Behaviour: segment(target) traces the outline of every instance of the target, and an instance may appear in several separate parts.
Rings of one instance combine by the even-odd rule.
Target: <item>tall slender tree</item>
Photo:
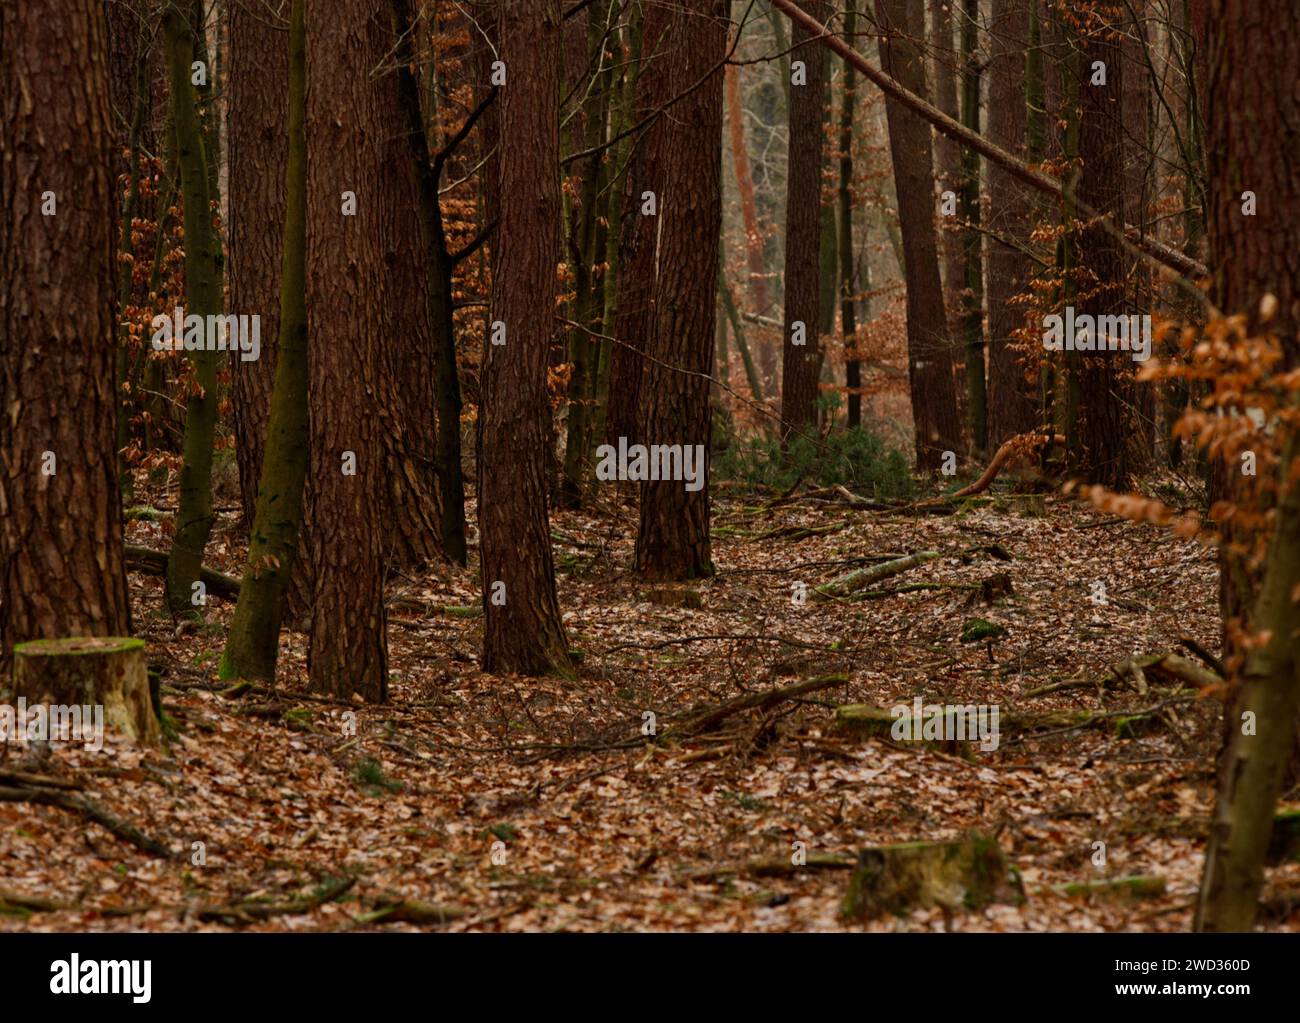
[[[932,152],[929,126],[919,115],[892,97],[886,97],[886,110],[905,263],[909,375],[918,469],[938,468],[945,451],[961,451],[961,434],[957,410],[951,346],[944,310],[936,242]],[[924,60],[916,40],[923,39],[924,15],[921,0],[875,0],[882,70],[916,95],[926,95]]]
[[[184,207],[186,297],[188,314],[200,317],[205,323],[222,312],[222,272],[220,246],[212,220],[212,180],[192,79],[196,25],[172,0],[164,11],[163,22],[167,50],[176,148]],[[203,555],[215,520],[211,478],[218,402],[217,385],[220,353],[205,346],[190,353],[195,376],[187,397],[179,495],[175,531],[167,565],[167,603],[173,616],[194,616],[203,601],[197,599]]]
[[[726,46],[728,21],[725,0],[708,0],[693,11],[675,10],[670,29],[669,86],[673,95],[682,94],[672,139],[664,136],[661,161],[663,187],[653,337],[641,435],[649,445],[680,445],[684,457],[689,448],[698,453],[696,482],[662,478],[642,484],[635,567],[643,577],[654,579],[689,579],[712,574],[708,497],[708,466],[711,430],[708,378],[713,368],[715,332],[714,302],[721,221],[721,151],[723,84],[721,65]],[[816,216],[813,210],[813,318],[816,314]]]
[[[267,418],[264,462],[260,467],[256,508],[250,535],[247,563],[221,669],[223,677],[274,679],[285,595],[298,553],[304,489],[309,461],[309,378],[307,324],[305,296],[307,154],[305,133],[306,77],[304,0],[292,0],[288,54],[289,58],[285,206],[280,283],[278,356],[273,395]]]
[[[617,444],[621,436],[630,444],[637,442],[641,386],[650,368],[643,355],[653,323],[659,229],[658,210],[663,175],[659,162],[666,125],[664,117],[658,113],[671,94],[667,90],[667,62],[671,53],[664,32],[670,9],[666,4],[647,4],[643,7],[641,66],[637,76],[632,123],[641,125],[624,182],[614,336],[620,340],[611,353],[605,433],[608,443]]]
[[[383,523],[388,507],[380,424],[374,409],[385,397],[381,378],[385,370],[379,347],[384,341],[384,305],[393,299],[386,288],[384,207],[378,189],[387,164],[385,117],[371,74],[390,41],[389,25],[367,0],[341,0],[327,9],[313,6],[306,23],[308,191],[306,286],[309,336],[312,503],[309,511],[308,536],[314,575],[308,664],[311,688],[346,698],[355,692],[376,703],[387,697],[387,658],[383,580]]]
[[[289,52],[285,41],[291,0],[230,0],[228,5],[229,35],[227,86],[228,169],[230,202],[227,220],[229,307],[233,313],[260,317],[260,358],[246,362],[237,351],[231,357],[231,401],[242,509],[246,525],[252,527],[256,510],[258,479],[261,468],[276,369],[280,295],[281,248],[284,237],[288,135]]]
[[[1211,0],[1206,11],[1211,48],[1205,108],[1209,192],[1208,241],[1217,266],[1212,289],[1218,307],[1227,314],[1244,314],[1250,335],[1272,332],[1282,345],[1284,371],[1300,366],[1300,179],[1294,171],[1300,160],[1300,136],[1279,126],[1300,123],[1300,101],[1291,78],[1276,71],[1300,63],[1300,9],[1286,0]],[[1278,481],[1284,493],[1276,513],[1276,530],[1251,624],[1267,642],[1249,653],[1239,689],[1225,711],[1228,743],[1219,764],[1219,787],[1209,837],[1195,927],[1203,931],[1241,931],[1253,926],[1276,801],[1294,744],[1297,707],[1300,702],[1297,589],[1300,579],[1300,487],[1296,486],[1300,449],[1293,437],[1284,449]],[[1252,578],[1239,554],[1222,558],[1221,612],[1228,621],[1251,609]],[[1267,294],[1277,299],[1272,319],[1261,316],[1261,302]],[[1258,205],[1254,216],[1245,215],[1242,195],[1251,191]]]
[[[540,674],[571,669],[556,593],[548,520],[547,472],[551,431],[546,386],[548,347],[555,326],[556,268],[560,253],[559,92],[561,61],[560,0],[500,0],[498,10],[499,46],[507,82],[500,93],[500,210],[490,314],[500,344],[488,342],[484,351],[478,493],[483,608],[485,615],[483,669],[495,673]]]
[[[846,355],[847,424],[851,430],[861,425],[861,363],[856,350],[856,321],[857,301],[855,297],[857,282],[853,243],[853,181],[854,175],[853,142],[854,109],[857,97],[856,69],[851,62],[845,60],[839,131],[839,178],[838,201],[839,229],[838,237],[842,342]],[[844,36],[848,45],[853,46],[856,27],[855,0],[848,0],[845,13]],[[863,260],[863,268],[867,269],[867,261]]]
[[[15,642],[64,636],[129,634],[130,613],[123,561],[121,505],[115,454],[114,180],[104,10],[99,0],[68,0],[55,16],[35,4],[0,5],[0,122],[0,195],[5,223],[0,244],[0,666],[8,663]]]
[[[1009,301],[1028,287],[1031,264],[1027,251],[1033,219],[1033,199],[1002,165],[990,161],[987,167],[989,203],[989,232],[985,240],[988,317],[988,442],[993,446],[1036,426],[1038,402],[1034,387],[1028,382],[1013,344],[1013,332],[1025,318]],[[1031,50],[1030,19],[1039,17],[1030,0],[993,0],[989,29],[990,48],[988,133],[990,141],[1022,160],[1028,158],[1028,85],[1026,68]],[[1041,55],[1034,49],[1035,59],[1041,62]]]
[[[1124,74],[1119,18],[1115,6],[1097,0],[1084,5],[1087,17],[1081,20],[1075,66],[1079,91],[1079,155],[1082,165],[1077,188],[1079,200],[1122,223],[1124,208],[1125,127],[1123,110]],[[1127,489],[1132,474],[1129,443],[1132,365],[1124,351],[1067,352],[1070,400],[1068,450],[1071,470],[1081,477],[1117,489]],[[1121,241],[1101,224],[1089,223],[1078,234],[1077,312],[1093,316],[1125,313],[1125,258]]]
[[[822,222],[823,120],[828,101],[830,53],[822,45],[807,45],[813,34],[801,21],[793,25],[792,40],[796,52],[791,65],[784,277],[785,285],[782,374],[782,413],[784,437],[817,432],[816,402],[822,362],[819,258]],[[802,0],[801,9],[825,24],[832,14],[830,4],[821,0]]]

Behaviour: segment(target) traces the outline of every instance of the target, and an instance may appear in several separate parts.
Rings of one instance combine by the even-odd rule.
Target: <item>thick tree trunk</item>
[[[1206,11],[1192,11],[1199,41],[1209,39],[1206,141],[1209,178],[1208,231],[1216,272],[1213,290],[1216,305],[1227,315],[1243,314],[1251,336],[1271,330],[1281,342],[1284,355],[1280,370],[1293,370],[1300,361],[1300,177],[1296,176],[1297,136],[1277,128],[1300,121],[1300,98],[1277,68],[1294,68],[1300,60],[1300,10],[1285,0],[1211,0]],[[1225,634],[1225,659],[1230,666],[1244,654],[1230,639],[1234,625],[1253,631],[1270,630],[1270,643],[1249,656],[1241,685],[1225,712],[1228,743],[1219,764],[1220,781],[1197,916],[1198,930],[1246,930],[1253,922],[1262,873],[1261,828],[1266,828],[1294,744],[1297,694],[1295,636],[1300,628],[1294,597],[1300,559],[1300,498],[1293,475],[1298,443],[1293,438],[1284,455],[1278,481],[1288,488],[1277,512],[1277,529],[1258,603],[1250,598],[1259,575],[1251,571],[1244,555],[1221,543],[1220,602]],[[1218,472],[1221,498],[1233,500],[1237,468],[1226,464]],[[1259,319],[1260,301],[1267,293],[1277,297],[1277,310],[1266,326]],[[1241,194],[1253,190],[1259,204],[1256,216],[1243,216]],[[1242,734],[1244,712],[1254,712],[1256,735]]]
[[[127,635],[132,627],[123,560],[121,508],[115,452],[114,336],[114,183],[104,15],[98,0],[64,3],[57,16],[34,4],[0,5],[0,120],[0,197],[5,225],[0,237],[0,674],[3,679],[14,643],[54,637]],[[42,213],[47,200],[54,203],[52,215]]]
[[[645,408],[641,437],[646,445],[681,445],[683,470],[688,445],[696,449],[696,480],[656,479],[642,484],[635,567],[647,579],[690,579],[712,574],[708,494],[711,424],[708,377],[713,369],[715,319],[714,304],[721,219],[721,153],[723,72],[709,73],[725,55],[728,21],[725,0],[707,0],[696,13],[673,13],[668,77],[673,96],[703,80],[703,84],[680,101],[673,138],[663,137],[663,184],[653,356],[643,400]],[[816,314],[816,205],[813,209],[813,318]]]
[[[408,116],[401,97],[400,71],[392,66],[392,56],[400,39],[390,5],[378,4],[373,16],[387,34],[372,54],[371,86],[376,90],[383,155],[382,175],[374,180],[380,211],[386,293],[395,297],[381,311],[385,325],[380,345],[382,371],[378,406],[389,529],[384,545],[387,564],[395,568],[418,567],[443,560],[440,537],[442,531],[435,467],[437,460],[437,388],[435,378],[436,351],[429,302],[420,300],[429,288],[430,276],[421,224],[421,204],[417,171],[411,157]]]
[[[961,434],[957,410],[950,340],[943,306],[935,227],[931,141],[928,124],[894,97],[887,97],[886,110],[905,259],[909,372],[918,469],[937,469],[945,451],[961,451]],[[915,95],[925,95],[924,59],[915,41],[923,37],[923,13],[920,0],[876,0],[880,55],[884,71]]]
[[[1038,394],[1029,382],[1013,344],[1013,332],[1022,325],[1026,317],[1008,302],[1028,288],[1032,264],[1026,253],[1033,224],[1034,205],[1032,196],[1000,165],[990,162],[987,169],[989,200],[989,232],[986,241],[989,358],[988,363],[988,441],[995,447],[1010,437],[1033,429],[1038,419]],[[1030,48],[1030,17],[1038,17],[1029,0],[993,0],[990,28],[989,99],[988,132],[991,141],[1020,159],[1029,158],[1027,143],[1028,115],[1026,68]]]
[[[1098,1],[1087,9],[1094,15],[1079,38],[1077,69],[1080,104],[1079,151],[1082,168],[1078,178],[1078,198],[1095,210],[1122,220],[1125,202],[1125,176],[1124,69],[1118,19],[1113,16],[1111,6]],[[1068,352],[1066,361],[1078,398],[1077,417],[1067,447],[1071,471],[1084,479],[1116,489],[1126,489],[1131,479],[1130,438],[1134,425],[1127,411],[1132,396],[1133,364],[1127,351]],[[1125,255],[1120,240],[1097,224],[1085,228],[1078,236],[1078,313],[1096,316],[1126,314]],[[1105,66],[1105,84],[1092,84],[1098,61]]]
[[[220,315],[222,308],[222,275],[220,249],[212,219],[209,166],[191,80],[191,67],[194,50],[194,26],[173,6],[164,15],[178,163],[184,203],[186,312],[204,319]],[[195,584],[199,579],[203,555],[215,518],[212,499],[211,475],[218,404],[217,379],[221,352],[204,348],[190,353],[195,377],[187,400],[178,506],[167,574],[167,603],[172,616],[197,616]]]
[[[236,351],[231,357],[231,400],[242,509],[246,528],[253,525],[276,367],[279,322],[281,245],[284,239],[289,63],[286,31],[290,0],[274,0],[270,6],[234,0],[229,5],[228,139],[230,208],[227,225],[229,257],[228,271],[230,312],[261,317],[260,358],[245,362]]]
[[[385,305],[397,299],[386,290],[384,205],[376,187],[389,169],[381,97],[371,78],[377,55],[383,55],[390,39],[388,25],[365,0],[342,0],[328,10],[313,8],[307,20],[307,119],[308,167],[307,292],[313,492],[308,530],[314,580],[308,662],[311,688],[346,698],[355,692],[376,703],[387,699],[387,671],[382,546],[388,502],[383,445],[374,406],[383,400]],[[343,215],[343,193],[355,193],[355,215]]]
[[[806,82],[792,82],[790,91],[784,279],[785,292],[782,361],[782,429],[785,442],[800,436],[817,436],[816,402],[821,368],[820,323],[821,175],[823,163],[823,119],[828,97],[829,54],[822,46],[806,45],[812,34],[802,23],[795,24],[791,40],[796,49],[796,60],[803,62]],[[832,8],[822,0],[804,0],[802,8],[821,23],[829,19]]]
[[[548,346],[553,332],[560,217],[559,152],[560,0],[499,0],[500,56],[507,66],[508,84],[500,95],[500,217],[490,317],[504,326],[504,344],[484,344],[478,497],[483,603],[485,618],[483,670],[495,673],[540,674],[571,669],[556,593],[547,512],[548,448],[551,434],[546,385]]]
[[[1300,455],[1300,444],[1291,439],[1284,454],[1278,484],[1289,488],[1278,510],[1276,530],[1269,553],[1267,573],[1254,612],[1254,624],[1269,638],[1266,644],[1249,652],[1240,690],[1228,711],[1229,742],[1219,765],[1219,787],[1210,830],[1195,926],[1198,931],[1248,931],[1253,927],[1263,875],[1263,866],[1271,835],[1274,809],[1295,743],[1295,722],[1300,703],[1300,619],[1294,595],[1300,585],[1300,491],[1294,470]]]
[[[396,25],[399,90],[405,118],[405,132],[418,184],[419,220],[427,281],[425,285],[429,321],[434,333],[437,397],[437,444],[436,455],[442,548],[447,557],[463,566],[467,559],[464,480],[461,456],[460,421],[462,406],[453,317],[453,264],[448,250],[438,191],[441,161],[434,165],[420,103],[419,82],[412,70],[416,57],[411,47],[412,19],[409,0],[392,0]]]
[[[305,300],[306,219],[305,56],[304,0],[292,0],[287,104],[288,125],[282,270],[277,322],[280,332],[275,383],[267,424],[265,450],[245,572],[221,667],[221,677],[274,679],[285,593],[295,567],[303,512],[303,495],[310,456],[308,339]]]

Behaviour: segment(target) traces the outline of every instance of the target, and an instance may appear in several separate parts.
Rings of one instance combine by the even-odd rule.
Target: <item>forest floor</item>
[[[477,669],[482,619],[462,609],[480,604],[473,573],[456,569],[393,581],[389,630],[390,704],[346,706],[306,694],[305,635],[287,634],[278,688],[227,696],[215,673],[233,604],[210,599],[205,624],[178,630],[163,610],[162,580],[132,573],[135,627],[162,673],[162,700],[175,732],[163,751],[144,752],[109,741],[103,751],[9,749],[0,769],[50,775],[172,850],[171,858],[151,855],[66,807],[0,801],[0,930],[258,930],[439,929],[452,930],[1187,930],[1192,922],[1222,717],[1214,700],[1139,687],[1133,678],[1095,684],[1127,656],[1175,650],[1184,637],[1217,648],[1215,553],[1157,527],[1116,520],[1059,495],[974,502],[956,514],[921,516],[863,511],[804,498],[780,503],[722,488],[714,503],[716,577],[689,586],[649,587],[630,574],[636,514],[627,504],[552,516],[560,605],[581,665],[576,680],[487,677]],[[996,837],[1023,880],[1026,902],[952,914],[932,908],[858,924],[838,916],[855,851],[874,843],[956,838],[973,828]],[[834,730],[837,704],[910,705],[916,695],[930,702],[1000,705],[1004,719],[997,750],[941,748]],[[794,583],[820,584],[857,566],[924,549],[941,557],[884,581],[859,600],[795,603]],[[741,695],[835,674],[845,680],[673,740],[673,721]],[[1262,920],[1267,928],[1300,929],[1300,863],[1271,870]],[[1164,894],[1067,896],[1061,886],[1138,874],[1163,877]],[[1016,731],[1006,715],[1068,710],[1107,712],[1090,727]],[[239,575],[241,529],[227,512],[209,548],[209,565]],[[166,549],[165,522],[131,521],[128,542]],[[1007,629],[994,641],[961,643],[964,624],[979,616]],[[1014,592],[986,604],[980,584],[999,571],[1009,574]],[[1147,727],[1122,727],[1123,715],[1164,704]],[[1036,688],[1071,680],[1085,684],[1031,696]],[[644,712],[654,712],[657,736],[643,736]],[[807,866],[791,864],[796,842],[805,843]]]

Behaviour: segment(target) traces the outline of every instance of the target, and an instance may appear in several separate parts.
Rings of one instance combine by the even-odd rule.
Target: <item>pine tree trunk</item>
[[[897,101],[887,97],[886,110],[903,242],[907,297],[907,320],[909,375],[918,469],[933,469],[939,467],[945,451],[961,451],[961,432],[958,418],[950,339],[944,310],[937,252],[930,129],[923,119]],[[915,40],[924,37],[921,0],[876,0],[877,23],[882,33],[879,42],[882,70],[917,95],[926,94],[924,60]]]
[[[674,96],[704,82],[678,103],[673,135],[662,139],[663,192],[660,209],[661,233],[652,353],[657,360],[649,365],[642,436],[645,444],[682,445],[684,463],[686,446],[699,446],[698,489],[688,490],[684,479],[648,481],[641,485],[640,521],[636,547],[636,569],[643,578],[661,580],[691,579],[712,574],[709,519],[708,480],[711,434],[708,376],[712,374],[714,351],[714,300],[718,269],[718,242],[721,225],[721,155],[723,74],[719,65],[725,53],[728,20],[725,0],[708,0],[693,14],[674,12],[668,58],[670,90]],[[813,208],[813,313],[816,317],[816,212]]]
[[[247,562],[221,668],[221,676],[274,680],[285,593],[294,570],[303,511],[303,496],[309,459],[309,378],[305,274],[306,240],[305,35],[304,0],[293,0],[288,44],[286,177],[279,310],[275,319],[280,332],[274,389],[267,422],[265,448]]]
[[[0,117],[0,191],[5,227],[0,233],[0,553],[0,678],[6,677],[10,651],[16,642],[66,636],[129,635],[131,622],[123,560],[121,507],[115,451],[115,294],[113,145],[108,96],[107,47],[103,7],[97,0],[69,0],[57,14],[32,4],[1,4]],[[54,215],[42,215],[46,191],[53,193]]]
[[[1080,201],[1120,221],[1125,211],[1125,133],[1122,46],[1112,6],[1098,1],[1087,8],[1094,16],[1080,36],[1077,69],[1080,102],[1079,153],[1082,165],[1077,192]],[[1133,425],[1125,409],[1131,399],[1132,361],[1125,351],[1067,352],[1072,387],[1077,387],[1078,403],[1074,434],[1069,449],[1071,471],[1084,479],[1116,489],[1127,489],[1132,475],[1129,438]],[[1076,313],[1094,316],[1126,313],[1125,258],[1121,242],[1099,225],[1092,225],[1078,234],[1079,295]],[[1105,84],[1092,84],[1097,61],[1105,65]]]
[[[1037,423],[1038,395],[1026,378],[1012,334],[1024,322],[1025,316],[1008,302],[1028,288],[1032,264],[1026,253],[1033,224],[1034,201],[1000,165],[990,162],[987,168],[989,200],[989,234],[984,243],[987,266],[988,340],[988,442],[993,448],[1010,437],[1033,429]],[[991,141],[1021,159],[1030,159],[1027,146],[1028,114],[1026,68],[1030,50],[1030,17],[1037,17],[1036,9],[1031,12],[1032,0],[993,0],[989,32],[990,45],[988,134]]]
[[[187,313],[204,319],[222,314],[221,256],[212,219],[209,165],[190,76],[195,44],[194,26],[173,6],[164,13],[164,29],[169,57],[171,95],[185,221],[185,269]],[[193,587],[199,578],[203,555],[215,518],[212,499],[211,474],[218,404],[217,378],[221,353],[204,348],[190,353],[195,377],[187,399],[178,508],[166,579],[168,607],[173,616],[195,617],[201,604]]]
[[[419,83],[412,71],[414,56],[410,43],[413,28],[409,0],[392,0],[396,24],[399,91],[405,117],[405,135],[408,141],[418,187],[420,231],[424,248],[428,317],[434,332],[437,397],[437,436],[436,465],[441,509],[440,526],[442,548],[447,557],[463,566],[467,559],[464,480],[461,458],[460,420],[462,405],[453,318],[453,266],[447,245],[438,192],[438,168],[434,167],[420,104]]]
[[[933,69],[933,105],[955,120],[961,120],[960,94],[958,84],[958,57],[954,44],[953,16],[956,0],[929,0],[929,33],[932,52],[930,63]],[[960,337],[963,306],[962,293],[966,283],[966,252],[961,231],[957,230],[952,216],[940,216],[938,235],[944,293],[944,304],[951,338]],[[963,149],[955,140],[939,135],[934,140],[935,171],[939,189],[959,195],[962,189],[963,173]]]
[[[981,162],[979,154],[973,149],[964,148],[961,153],[960,204],[964,226],[959,236],[962,248],[963,279],[960,306],[960,323],[966,379],[967,428],[972,449],[978,454],[985,450],[987,431],[987,405],[983,303],[984,291],[981,222]],[[962,124],[978,135],[980,128],[981,77],[978,34],[978,0],[965,0],[961,27],[962,83],[961,100]]]
[[[482,378],[478,507],[485,630],[482,669],[494,673],[540,674],[571,669],[556,593],[547,513],[547,479],[551,414],[546,392],[548,345],[553,332],[557,261],[560,255],[559,114],[561,51],[559,0],[499,0],[500,55],[507,68],[507,85],[500,94],[500,214],[490,318],[505,325],[504,344],[485,343]]]
[[[229,6],[228,142],[230,209],[227,227],[229,258],[228,269],[230,310],[236,314],[260,316],[260,358],[245,362],[236,351],[230,359],[232,418],[245,526],[251,529],[255,519],[258,487],[276,372],[280,293],[281,247],[284,238],[289,72],[288,40],[280,22],[288,20],[289,2],[277,10],[234,1]]]
[[[656,261],[662,201],[662,170],[658,163],[666,128],[664,116],[649,121],[637,136],[631,164],[625,174],[614,336],[621,341],[611,352],[605,439],[615,446],[623,436],[629,445],[639,442],[641,388],[649,367],[641,353],[645,351],[653,327]],[[669,11],[666,5],[650,4],[644,6],[641,46],[641,64],[636,81],[633,124],[641,124],[668,99],[666,62],[672,56],[663,32]],[[645,193],[653,193],[657,211],[655,215],[642,214]]]
[[[805,83],[792,82],[790,90],[784,278],[784,308],[781,407],[783,441],[789,442],[800,436],[816,436],[817,418],[816,405],[822,358],[821,347],[820,259],[822,227],[821,177],[823,162],[823,119],[828,99],[829,53],[822,45],[806,45],[812,34],[802,23],[795,23],[791,37],[798,59],[804,63]],[[822,23],[832,15],[830,5],[822,0],[803,0],[801,8]]]
[[[573,165],[572,187],[577,198],[569,219],[569,260],[575,280],[572,319],[581,326],[569,332],[569,359],[573,366],[568,387],[566,437],[560,500],[563,508],[581,507],[588,487],[591,430],[600,347],[599,343],[604,307],[602,257],[597,251],[607,231],[600,224],[602,190],[607,183],[603,151],[598,151],[605,138],[612,84],[604,52],[606,21],[586,9],[573,21],[586,32],[574,86],[590,68],[595,79],[588,90],[586,106],[570,124],[574,151],[596,149],[597,153]]]
[[[437,387],[435,379],[436,354],[429,302],[420,300],[429,287],[430,272],[421,224],[421,202],[416,168],[411,158],[408,117],[401,95],[400,70],[392,67],[392,55],[400,40],[390,4],[376,4],[372,17],[387,31],[372,53],[371,86],[376,90],[383,155],[381,176],[375,179],[381,224],[386,292],[397,298],[382,309],[380,400],[377,409],[390,530],[384,542],[386,564],[406,570],[444,561],[440,540],[442,528],[435,469],[437,461]]]
[[[1300,119],[1300,102],[1288,76],[1275,73],[1300,63],[1300,10],[1284,0],[1214,0],[1193,22],[1199,41],[1209,40],[1207,90],[1205,101],[1209,246],[1218,268],[1212,297],[1225,315],[1244,314],[1248,333],[1275,332],[1283,348],[1282,372],[1300,365],[1300,186],[1295,136],[1276,129]],[[1282,779],[1295,770],[1286,758],[1295,746],[1297,652],[1293,641],[1300,623],[1293,597],[1300,568],[1300,496],[1292,479],[1277,513],[1277,526],[1258,603],[1251,601],[1258,577],[1242,553],[1220,545],[1220,607],[1225,633],[1224,657],[1231,667],[1244,653],[1231,639],[1235,627],[1273,633],[1268,645],[1249,656],[1241,685],[1224,711],[1228,742],[1219,763],[1219,794],[1213,818],[1196,928],[1219,931],[1248,929],[1254,918],[1262,871],[1261,829],[1267,827]],[[1221,464],[1216,474],[1220,497],[1232,501],[1239,476],[1236,464]],[[1259,319],[1260,301],[1266,293],[1277,297],[1277,311],[1266,327]],[[1241,194],[1253,190],[1260,206],[1255,216],[1242,216]],[[1257,735],[1242,735],[1242,713],[1254,711]],[[1284,467],[1294,466],[1298,443],[1293,437],[1282,461]],[[1245,541],[1233,535],[1227,523],[1227,540]]]
[[[384,454],[375,407],[386,398],[383,381],[384,306],[397,298],[386,290],[384,203],[375,187],[389,168],[380,93],[371,79],[375,55],[384,53],[389,40],[388,25],[365,0],[340,0],[327,11],[313,7],[306,24],[308,185],[306,308],[310,310],[309,335],[312,500],[308,530],[314,581],[308,661],[311,688],[347,699],[355,692],[376,703],[387,699],[387,674],[382,541],[388,504]],[[356,193],[356,215],[342,215],[343,192]]]
[[[1195,925],[1196,931],[1250,931],[1254,922],[1275,809],[1295,741],[1295,723],[1300,701],[1300,617],[1294,597],[1300,583],[1300,490],[1294,472],[1300,448],[1293,436],[1283,456],[1279,485],[1289,487],[1278,511],[1276,530],[1269,553],[1267,571],[1254,613],[1254,623],[1269,637],[1267,643],[1249,653],[1239,692],[1228,711],[1229,742],[1219,765],[1219,787],[1211,825]]]
[[[853,241],[853,113],[857,97],[856,84],[856,70],[851,63],[845,61],[839,137],[839,182],[838,199],[839,233],[838,237],[842,342],[846,355],[847,425],[850,430],[861,426],[861,382],[860,361],[856,356],[856,324],[855,275]],[[855,0],[849,0],[846,6],[844,36],[849,45],[853,46],[856,27]],[[864,259],[864,269],[869,262]]]

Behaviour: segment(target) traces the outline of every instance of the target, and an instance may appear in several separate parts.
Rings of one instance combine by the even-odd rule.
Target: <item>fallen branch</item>
[[[126,544],[125,549],[126,569],[161,577],[166,575],[168,553],[144,546]],[[234,577],[210,568],[204,567],[200,571],[200,579],[208,594],[230,600],[237,599],[240,587],[240,580]]]
[[[1076,688],[1095,687],[1102,689],[1111,683],[1120,681],[1131,676],[1137,684],[1140,692],[1145,688],[1147,674],[1154,674],[1199,689],[1206,689],[1223,684],[1223,677],[1176,653],[1166,652],[1157,654],[1130,657],[1112,665],[1100,679],[1082,678],[1053,683],[1033,689],[1025,694],[1025,699]]]
[[[143,546],[126,544],[125,548],[126,566],[129,570],[160,577],[165,576],[168,556],[166,552]],[[427,612],[431,611],[454,617],[470,618],[482,616],[482,608],[475,606],[441,605],[411,597],[396,596],[386,599],[386,606],[396,609]],[[228,600],[237,600],[241,586],[241,579],[204,566],[200,571],[200,578],[209,594]]]
[[[472,914],[472,910],[463,907],[433,904],[413,899],[399,899],[378,901],[378,908],[358,918],[357,923],[402,922],[420,924],[441,924],[464,918]]]
[[[728,717],[747,710],[766,709],[780,702],[822,689],[848,682],[848,675],[834,674],[807,680],[788,686],[757,693],[746,694],[718,705],[694,711],[682,721],[671,726],[669,731],[672,736],[677,737],[699,733],[713,727]]]
[[[709,881],[717,878],[742,876],[761,877],[788,876],[804,871],[821,870],[851,870],[857,865],[857,857],[853,854],[825,853],[810,852],[806,854],[806,863],[794,864],[789,857],[753,858],[742,863],[693,869],[678,875],[678,880]]]
[[[172,858],[172,852],[161,843],[145,834],[133,825],[109,813],[88,798],[81,796],[74,796],[61,790],[27,787],[6,787],[0,787],[0,801],[15,802],[27,802],[55,806],[78,813],[99,824],[111,833],[151,855],[166,859]]]
[[[309,896],[282,902],[269,902],[249,900],[228,904],[201,906],[193,913],[200,921],[245,922],[284,915],[297,915],[311,912],[323,905],[338,899],[355,885],[357,877],[330,879]]]
[[[844,597],[883,579],[891,577],[940,557],[940,553],[936,551],[923,551],[883,563],[858,569],[838,577],[823,585],[813,588],[813,599],[826,599]]]

